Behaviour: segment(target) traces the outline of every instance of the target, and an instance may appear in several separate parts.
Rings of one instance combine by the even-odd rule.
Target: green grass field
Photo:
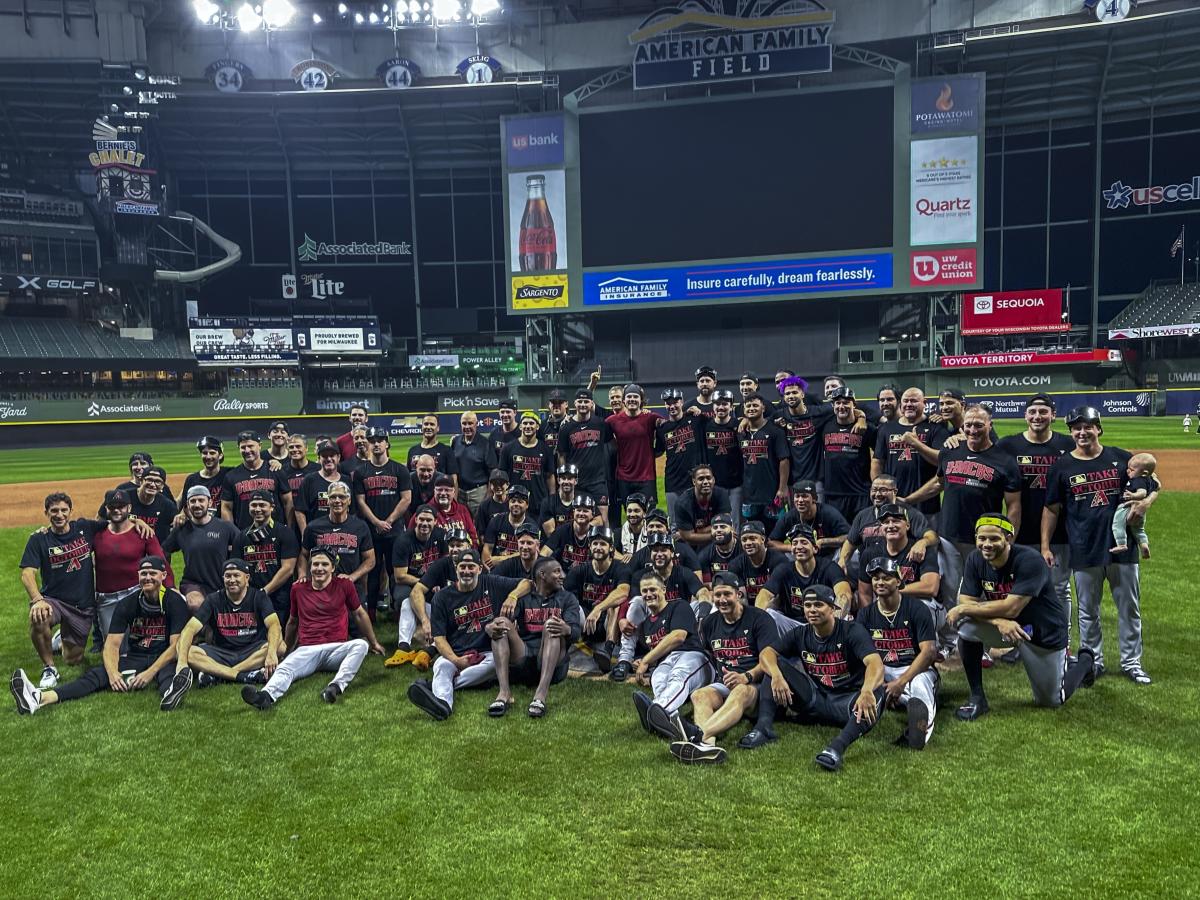
[[[1196,715],[1193,636],[1200,626],[1187,559],[1195,551],[1185,523],[1195,517],[1196,495],[1168,494],[1154,507],[1149,524],[1155,559],[1143,568],[1143,615],[1150,688],[1111,674],[1055,712],[1032,708],[1023,671],[999,665],[986,676],[993,712],[979,723],[958,723],[949,711],[966,695],[961,673],[944,678],[943,709],[930,747],[920,755],[891,746],[903,725],[894,713],[852,749],[839,776],[819,771],[811,761],[834,731],[781,726],[781,741],[755,753],[731,750],[730,763],[713,771],[683,767],[637,725],[627,686],[571,680],[553,689],[547,718],[486,718],[490,689],[462,692],[452,719],[435,724],[407,702],[403,691],[416,674],[371,657],[339,706],[319,702],[320,676],[299,682],[276,709],[264,714],[245,706],[232,686],[193,692],[178,713],[161,714],[154,694],[102,695],[19,718],[9,705],[0,717],[0,742],[7,760],[0,777],[9,830],[0,857],[5,896],[369,896],[763,896],[972,895],[1183,896],[1196,893]],[[39,669],[26,633],[26,602],[14,572],[28,529],[0,529],[0,659],[11,668]],[[93,475],[121,475],[126,450],[112,448],[121,465],[104,468],[105,451],[79,451],[96,466]],[[1160,446],[1116,423],[1107,436],[1125,446]],[[1115,644],[1116,622],[1106,599],[1104,633]],[[386,645],[395,638],[394,624],[379,630]],[[56,450],[55,471],[70,470]]]

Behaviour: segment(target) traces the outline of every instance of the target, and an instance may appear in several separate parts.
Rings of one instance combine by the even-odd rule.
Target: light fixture
[[[337,10],[339,15],[346,16],[348,9],[345,3],[338,3]]]
[[[379,20],[378,14],[371,10],[368,17],[370,24],[378,24]]]
[[[458,17],[460,10],[460,5],[458,0],[433,0],[433,15],[439,21],[448,21]]]
[[[262,26],[262,17],[249,2],[245,2],[238,10],[236,16],[240,29],[246,32],[252,31]]]
[[[220,8],[213,0],[193,0],[192,7],[198,19],[203,22],[209,22],[218,15]]]
[[[314,25],[318,25],[322,23],[322,18],[319,14],[314,12],[312,15],[312,21]]]
[[[479,18],[484,17],[496,12],[500,9],[500,4],[499,0],[472,0],[471,7],[471,13],[474,17]]]
[[[267,27],[272,28],[282,28],[290,22],[295,13],[295,9],[289,0],[265,0],[263,7],[263,18]]]
[[[360,12],[356,12],[354,15],[354,19],[355,23],[360,25],[364,23],[364,18]]]

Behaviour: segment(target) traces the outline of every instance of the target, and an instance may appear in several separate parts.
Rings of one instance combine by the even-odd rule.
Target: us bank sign
[[[638,89],[826,72],[832,69],[832,46],[829,41],[835,13],[812,0],[693,0],[681,6],[661,8],[646,18],[629,38],[635,49],[633,68],[634,86]]]

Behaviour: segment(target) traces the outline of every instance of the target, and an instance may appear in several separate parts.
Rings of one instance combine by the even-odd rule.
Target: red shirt
[[[134,528],[117,535],[106,527],[96,533],[93,539],[95,582],[96,591],[100,593],[111,593],[138,586],[138,563],[146,555],[166,557],[156,537],[142,538]],[[173,586],[173,576],[168,567],[166,586]]]
[[[323,590],[316,590],[310,581],[297,582],[292,586],[290,594],[290,615],[298,618],[298,646],[305,646],[345,642],[348,638],[349,613],[361,607],[353,581],[336,577]]]
[[[606,421],[616,440],[618,461],[616,473],[618,480],[636,482],[654,481],[656,477],[654,446],[655,427],[659,417],[653,413],[643,412],[632,418],[622,411],[608,417]]]
[[[349,460],[355,457],[357,452],[352,434],[348,432],[337,437],[336,441],[342,461]]]
[[[460,527],[468,532],[472,546],[479,548],[479,539],[470,510],[466,505],[456,500],[452,500],[449,510],[444,511],[435,503],[428,504],[434,509],[436,516],[436,525],[446,529],[454,527]],[[416,512],[415,508],[407,522],[407,528],[414,528]]]

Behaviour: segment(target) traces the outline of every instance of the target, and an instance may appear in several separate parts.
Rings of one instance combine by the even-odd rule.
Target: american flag
[[[1179,251],[1183,249],[1184,243],[1184,231],[1182,228],[1180,233],[1171,246],[1170,251],[1171,258],[1175,258]]]

